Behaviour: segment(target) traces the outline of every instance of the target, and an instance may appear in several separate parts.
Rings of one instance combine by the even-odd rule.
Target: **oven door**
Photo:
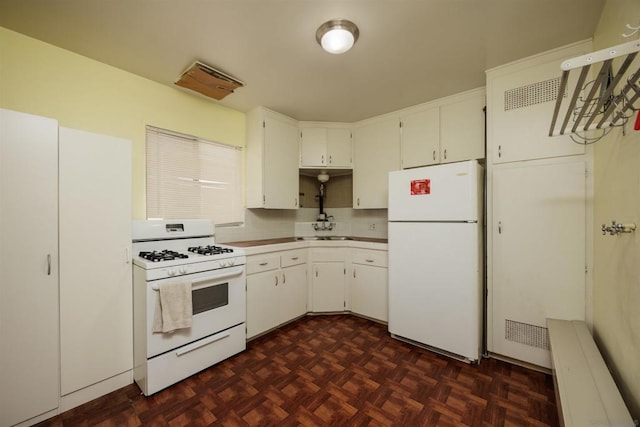
[[[237,325],[246,322],[246,310],[245,265],[192,274],[147,282],[146,301],[147,359]],[[159,285],[166,283],[175,283],[189,281],[192,285],[193,318],[192,327],[181,329],[168,333],[153,333],[152,329],[156,300],[159,296]]]

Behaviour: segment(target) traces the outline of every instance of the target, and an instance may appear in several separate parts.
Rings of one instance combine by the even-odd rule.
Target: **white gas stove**
[[[215,244],[214,233],[215,228],[213,222],[206,220],[189,220],[171,221],[150,220],[146,221],[133,221],[133,263],[138,266],[150,272],[149,280],[175,276],[213,269],[222,268],[245,264],[245,255],[243,249]]]
[[[206,220],[151,220],[133,222],[134,328],[134,378],[145,395],[149,395],[246,349],[246,290],[245,255],[243,250],[215,243],[213,222]],[[153,323],[161,288],[177,284],[190,286],[193,312],[192,326],[163,333],[153,331]]]

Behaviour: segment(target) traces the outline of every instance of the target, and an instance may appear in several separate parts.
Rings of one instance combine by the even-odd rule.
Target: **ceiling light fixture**
[[[323,49],[329,53],[336,54],[346,53],[355,43],[358,39],[359,35],[359,28],[352,22],[345,19],[333,19],[322,24],[318,29],[316,33],[316,39]]]

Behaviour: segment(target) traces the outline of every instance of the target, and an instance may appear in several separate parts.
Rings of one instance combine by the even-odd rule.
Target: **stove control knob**
[[[187,270],[186,267],[180,267],[179,272],[181,274],[187,274]]]
[[[219,261],[220,267],[227,267],[227,263],[224,260],[221,260]]]
[[[230,259],[228,262],[228,266],[233,266],[235,265],[235,261],[234,259]]]
[[[171,277],[176,275],[176,271],[173,269],[168,269],[167,271],[167,275]]]

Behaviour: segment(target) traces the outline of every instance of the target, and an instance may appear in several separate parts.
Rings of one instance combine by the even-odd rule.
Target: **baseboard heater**
[[[634,427],[635,424],[605,363],[584,321],[547,319],[547,325],[551,352],[552,366],[560,425],[566,427],[603,426],[625,426]]]

